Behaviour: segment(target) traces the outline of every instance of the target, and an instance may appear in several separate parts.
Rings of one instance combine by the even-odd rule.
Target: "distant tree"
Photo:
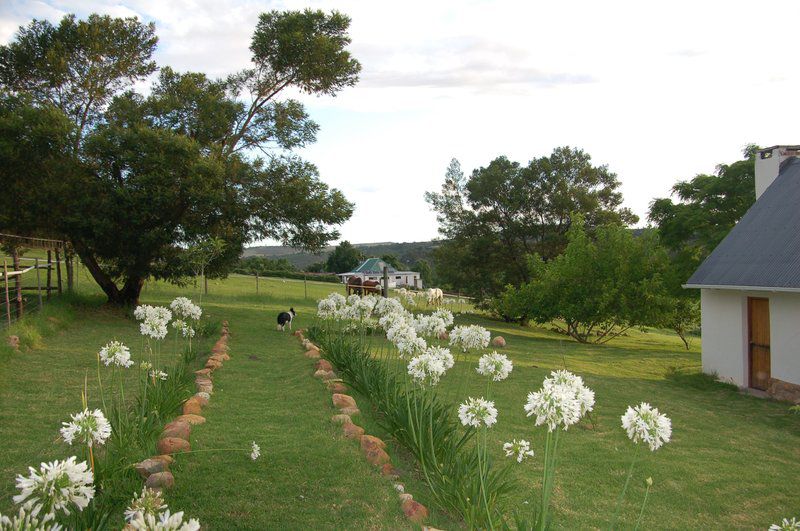
[[[424,285],[428,285],[432,284],[432,270],[428,260],[421,259],[417,260],[412,269],[420,273],[420,278]]]
[[[305,271],[313,273],[321,273],[326,271],[326,262],[315,262],[306,267]]]
[[[551,322],[579,342],[603,343],[613,339],[632,327],[657,326],[663,323],[671,301],[664,280],[670,265],[666,253],[658,244],[657,233],[648,230],[635,238],[629,230],[617,224],[607,225],[596,228],[594,238],[587,232],[581,218],[576,217],[567,236],[569,241],[563,254],[548,262],[535,257],[531,267],[533,280],[520,288],[521,295],[511,301],[517,305],[514,311],[539,323]]]
[[[0,171],[19,193],[15,198],[16,209],[30,213],[23,219],[10,218],[4,229],[39,234],[59,234],[69,240],[112,304],[135,305],[145,279],[152,277],[179,282],[192,271],[191,246],[197,242],[222,239],[225,248],[204,268],[209,275],[223,275],[237,262],[245,242],[271,237],[291,246],[317,251],[339,235],[334,228],[350,217],[353,207],[338,190],[330,190],[319,178],[317,168],[289,152],[314,141],[317,128],[298,101],[281,97],[287,90],[330,95],[357,81],[360,64],[348,54],[348,18],[342,14],[308,10],[262,13],[251,44],[253,67],[223,80],[211,80],[201,73],[178,73],[164,67],[147,97],[126,89],[155,70],[151,57],[156,43],[153,25],[142,25],[134,19],[117,19],[93,15],[83,22],[67,16],[57,28],[38,20],[20,29],[12,43],[0,47],[1,122],[9,124],[0,143],[12,147],[24,144],[20,135],[30,134],[32,126],[18,120],[39,110],[39,124],[52,123],[57,141],[37,145],[49,170],[41,174],[24,159],[30,155],[15,148],[0,152]],[[70,127],[45,115],[54,110],[67,117]],[[58,174],[48,167],[66,163],[70,167]],[[7,168],[25,169],[26,173],[12,173]],[[258,152],[268,155],[264,160],[252,155]],[[54,200],[41,202],[42,194]]]
[[[402,264],[397,256],[393,254],[386,254],[381,256],[382,261],[398,270],[406,269],[403,264]]]
[[[648,219],[657,226],[662,244],[670,250],[674,267],[679,272],[674,288],[680,290],[680,286],[731,230],[755,201],[754,157],[759,147],[748,145],[744,150],[744,159],[730,164],[719,164],[714,175],[701,174],[688,181],[680,181],[673,186],[672,193],[678,199],[660,198],[651,201]]]
[[[263,274],[268,272],[281,271],[289,272],[297,270],[286,258],[276,258],[272,259],[264,256],[250,256],[240,259],[239,263],[234,270],[239,273],[254,275],[255,274]]]
[[[362,252],[352,245],[349,241],[345,240],[338,245],[329,256],[326,263],[326,270],[333,273],[343,273],[351,271],[357,267],[364,260],[364,256]]]
[[[458,162],[454,159],[448,168],[441,192],[426,192],[426,199],[437,213],[440,234],[446,241],[435,252],[437,272],[447,284],[459,287],[480,298],[491,297],[501,292],[507,284],[517,286],[530,280],[528,264],[529,257],[535,253],[550,261],[565,248],[573,212],[582,215],[588,230],[609,223],[633,224],[639,219],[623,206],[618,177],[605,166],[593,166],[589,155],[580,149],[561,147],[555,149],[551,155],[531,160],[526,167],[500,156],[487,166],[474,170],[469,179],[465,178]]]

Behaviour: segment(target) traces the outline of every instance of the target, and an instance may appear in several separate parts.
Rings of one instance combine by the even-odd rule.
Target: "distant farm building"
[[[351,278],[359,278],[363,281],[373,281],[382,282],[383,278],[383,272],[384,266],[388,268],[389,287],[407,287],[419,289],[423,287],[421,278],[419,272],[409,271],[399,271],[389,264],[378,258],[369,258],[358,267],[352,271],[338,275],[341,279],[343,283],[348,284]]]

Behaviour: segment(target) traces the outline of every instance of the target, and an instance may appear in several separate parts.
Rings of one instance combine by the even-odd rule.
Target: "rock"
[[[310,350],[314,350],[318,352],[320,351],[319,347],[314,344],[309,342],[306,346],[307,349]]]
[[[326,383],[329,390],[334,393],[345,393],[350,390],[345,384],[340,381],[327,381]]]
[[[447,340],[449,339],[449,335],[448,331],[444,330],[444,331],[439,332],[438,337],[439,340]]]
[[[293,331],[291,335],[296,337],[300,335],[302,335],[302,331],[300,329]]]
[[[150,458],[136,464],[135,468],[143,479],[147,479],[150,475],[168,470],[168,463],[161,459],[154,459]]]
[[[222,365],[223,364],[225,360],[223,356],[218,354],[217,354],[210,356],[209,360],[217,362],[221,364]]]
[[[352,423],[352,420],[350,416],[345,414],[336,414],[331,417],[331,421],[335,423],[343,424]]]
[[[351,439],[359,439],[364,433],[364,429],[350,422],[343,424],[343,432],[345,437]]]
[[[174,462],[174,458],[172,456],[164,454],[165,455],[159,455],[151,457],[150,459],[157,460],[164,462],[167,466]]]
[[[374,436],[370,435],[363,435],[360,440],[361,448],[365,451],[372,448],[376,448],[385,449],[386,445],[384,441]]]
[[[405,516],[411,521],[415,523],[420,524],[428,518],[428,511],[426,507],[412,499],[402,502],[402,509]]]
[[[323,359],[319,359],[315,364],[315,369],[320,370],[328,371],[332,371],[333,367],[331,363],[327,360]]]
[[[209,395],[213,393],[213,385],[211,384],[196,384],[196,391],[198,392],[205,393],[209,394]],[[202,407],[202,402],[201,405]]]
[[[162,431],[160,438],[171,438],[169,437],[180,438],[189,441],[191,432],[191,426],[188,422],[176,420],[167,424]]]
[[[173,487],[175,482],[174,477],[171,472],[167,471],[152,474],[147,479],[145,483],[145,487],[151,488],[168,489]]]
[[[324,378],[328,373],[329,372],[321,369],[317,370],[316,370],[313,376],[315,377],[313,378]]]
[[[196,425],[205,423],[206,419],[200,415],[194,414],[186,414],[178,416],[175,420],[178,421],[184,421],[192,425]]]
[[[497,336],[492,339],[492,346],[499,347],[505,347],[506,343],[505,339],[501,336]]]
[[[191,450],[190,442],[180,438],[175,438],[167,437],[159,440],[157,446],[159,453],[164,454],[173,454],[183,452],[187,452]]]
[[[213,359],[209,358],[209,359],[206,363],[205,367],[211,369],[212,371],[218,369],[222,367],[222,363]]]
[[[331,371],[325,371],[322,377],[322,380],[326,382],[329,381],[338,379],[338,377],[335,372]]]
[[[342,408],[349,407],[353,408],[357,407],[355,400],[351,396],[343,394],[335,393],[332,396],[332,400],[334,407],[338,408]]]
[[[11,335],[7,336],[7,345],[11,348],[15,350],[19,350],[20,343],[20,339],[19,336],[15,335]]]
[[[184,402],[182,411],[184,415],[194,414],[195,415],[199,415],[202,411],[202,407],[199,401],[196,398],[192,397],[185,402]]]
[[[219,357],[224,361],[229,361],[231,358],[231,356],[226,352],[219,355]]]
[[[209,401],[209,393],[200,391],[192,397],[197,400],[200,403],[201,407],[205,407],[208,405]]]
[[[347,415],[352,416],[360,414],[360,410],[356,407],[346,407],[339,409],[340,413]]]
[[[317,350],[309,350],[304,354],[306,358],[315,359],[319,359],[320,357],[320,352]]]
[[[382,467],[385,464],[390,462],[391,460],[390,456],[382,449],[377,447],[375,447],[364,450],[365,456],[368,462],[374,466]]]
[[[414,496],[408,493],[400,493],[398,497],[400,498],[401,504],[406,502],[407,501],[412,501]]]
[[[395,486],[394,487],[397,492],[401,494],[405,492],[405,489],[403,484],[397,483],[393,485]]]
[[[195,383],[198,384],[213,384],[213,380],[210,377],[206,376],[197,376],[195,379]]]
[[[381,475],[391,479],[395,479],[399,477],[399,471],[390,463],[385,463],[381,468]]]
[[[205,368],[203,369],[201,369],[193,372],[197,375],[204,376],[210,376],[211,372],[212,372],[211,369]]]

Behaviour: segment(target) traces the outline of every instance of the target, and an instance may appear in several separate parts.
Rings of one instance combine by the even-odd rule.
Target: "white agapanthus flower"
[[[94,496],[93,475],[86,462],[75,463],[77,457],[73,456],[63,461],[55,461],[48,463],[41,463],[39,471],[29,466],[29,477],[18,475],[16,479],[16,486],[21,492],[13,497],[13,501],[18,504],[25,504],[29,507],[31,516],[38,518],[41,513],[43,522],[48,522],[55,519],[57,513],[70,514],[70,510],[74,507],[81,511],[86,508]]]
[[[445,326],[448,327],[452,325],[454,321],[454,317],[451,311],[441,308],[434,311],[432,315],[440,319],[444,322]]]
[[[374,309],[374,314],[380,317],[393,313],[401,313],[405,311],[402,305],[397,299],[391,298],[385,298],[381,297],[376,303]]]
[[[626,431],[629,438],[636,444],[643,441],[648,444],[651,451],[655,451],[664,444],[670,441],[672,431],[670,419],[665,415],[660,413],[657,408],[653,408],[647,403],[642,403],[638,406],[634,407],[628,407],[627,411],[621,418],[622,426]]]
[[[139,515],[145,516],[148,515],[157,516],[167,507],[159,491],[154,489],[150,489],[145,486],[140,493],[135,493],[133,498],[124,512],[125,521],[130,522],[135,519],[139,518]]]
[[[170,309],[180,318],[186,320],[191,320],[196,321],[200,319],[202,315],[202,309],[192,301],[185,297],[176,297],[170,304]]]
[[[329,298],[319,300],[317,314],[321,319],[330,319],[336,317],[337,306],[336,302]]]
[[[159,380],[163,381],[167,380],[168,376],[169,375],[165,372],[160,370],[151,370],[149,374],[152,379],[155,380]]]
[[[170,310],[164,307],[145,305],[140,305],[135,309],[134,314],[136,319],[142,321],[140,325],[140,333],[145,336],[160,340],[167,336],[168,331],[167,326],[172,318],[172,314]]]
[[[167,335],[168,331],[166,322],[160,320],[148,318],[140,324],[140,333],[145,336],[158,340],[164,339]]]
[[[594,403],[594,392],[584,385],[582,378],[567,371],[553,371],[550,376],[544,380],[542,389],[536,392],[529,393],[527,402],[524,407],[528,416],[536,416],[536,426],[547,424],[549,431],[554,431],[558,426],[562,426],[564,430],[579,421],[582,416],[593,409]]]
[[[489,377],[494,381],[501,381],[507,378],[513,369],[513,365],[506,355],[495,352],[483,355],[479,360],[479,364],[476,371],[483,376]]]
[[[510,442],[504,443],[503,448],[507,457],[514,457],[519,464],[526,458],[534,456],[534,452],[530,449],[530,443],[525,440],[517,440],[515,439]]]
[[[250,456],[253,461],[257,460],[260,456],[260,446],[255,443],[255,441],[252,441],[251,447],[251,451]]]
[[[389,330],[403,326],[411,326],[408,324],[409,318],[405,312],[393,312],[382,316],[379,320],[379,324],[383,329],[387,331],[387,338],[388,336]]]
[[[344,307],[347,303],[347,299],[342,295],[336,292],[329,294],[328,299],[334,302],[337,307]]]
[[[88,446],[103,445],[110,436],[112,432],[111,426],[103,413],[99,408],[92,411],[85,409],[84,411],[71,415],[71,421],[63,423],[63,427],[60,430],[61,435],[65,442],[71,446],[74,442]]]
[[[99,350],[99,359],[107,366],[113,365],[119,367],[127,368],[133,365],[129,348],[119,341],[111,341]]]
[[[440,359],[442,364],[446,370],[451,369],[454,365],[454,359],[449,349],[442,347],[434,346],[430,346],[426,351],[427,354],[434,356]]]
[[[460,405],[458,413],[461,421],[464,426],[480,427],[483,423],[486,427],[490,427],[497,422],[497,410],[494,406],[494,402],[485,400],[482,397],[477,399],[469,397],[466,402]]]
[[[195,331],[191,325],[185,321],[181,319],[177,319],[172,322],[172,327],[179,331],[183,337],[187,338],[194,337]]]
[[[409,356],[424,352],[427,348],[427,343],[423,338],[419,337],[412,333],[412,334],[401,335],[396,338],[394,342],[400,357],[403,358],[408,355]]]
[[[434,315],[422,315],[413,318],[411,322],[416,331],[419,335],[436,338],[447,331],[447,326],[442,318]]]
[[[30,510],[28,506],[23,506],[15,516],[10,517],[0,514],[0,531],[60,531],[64,528],[56,523],[50,522],[46,523],[35,516],[31,514]]]
[[[147,361],[142,361],[140,364],[140,369],[147,371],[153,368],[153,364]]]
[[[351,313],[354,315],[356,320],[362,320],[367,319],[371,316],[377,300],[376,296],[370,295],[362,297],[357,297],[357,300],[350,304],[352,307]]]
[[[576,398],[580,404],[581,416],[592,410],[595,402],[594,392],[585,385],[582,378],[566,370],[559,370],[551,372],[551,377],[546,378],[543,383],[543,387],[564,386],[573,390]]]
[[[486,348],[489,344],[491,336],[488,330],[478,325],[456,326],[450,333],[450,345],[460,347],[465,352],[472,349],[479,349]]]
[[[800,530],[800,522],[794,518],[784,518],[780,524],[773,524],[769,527],[769,531],[796,531]]]
[[[438,356],[427,351],[414,357],[410,361],[407,368],[409,375],[418,383],[422,385],[436,385],[444,374],[446,370],[442,359]]]
[[[179,512],[171,515],[168,509],[157,516],[150,514],[146,515],[140,514],[128,524],[134,529],[140,531],[198,531],[200,528],[199,520],[193,519],[184,522],[184,512]]]

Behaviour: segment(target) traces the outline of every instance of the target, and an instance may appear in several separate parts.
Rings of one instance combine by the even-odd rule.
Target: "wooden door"
[[[766,390],[769,386],[771,376],[770,351],[770,335],[769,300],[765,298],[748,298],[749,373],[750,387],[762,390]]]

